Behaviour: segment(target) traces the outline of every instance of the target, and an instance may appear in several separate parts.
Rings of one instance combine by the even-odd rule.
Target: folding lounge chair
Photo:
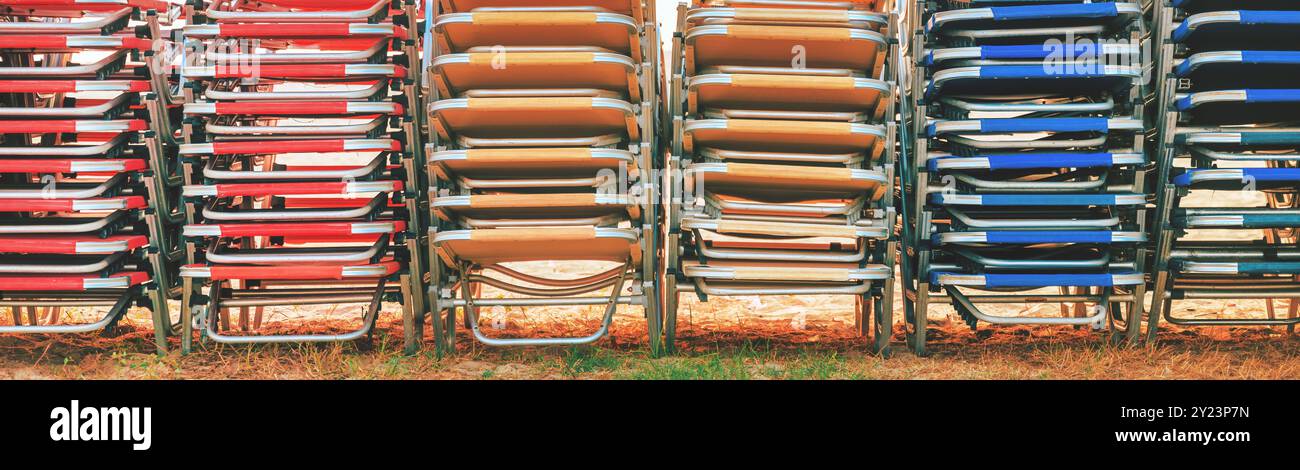
[[[678,24],[685,31],[675,42],[672,103],[675,133],[670,168],[682,170],[681,202],[670,207],[666,268],[665,335],[670,348],[676,338],[676,312],[680,294],[693,292],[704,302],[711,296],[788,295],[848,295],[855,299],[859,332],[871,335],[874,349],[887,355],[892,322],[894,168],[895,127],[888,123],[896,107],[895,71],[888,60],[897,52],[883,37],[897,23],[895,14],[877,2],[718,2],[696,2],[693,9],[679,8]]]
[[[887,25],[888,16],[882,13],[857,10],[819,9],[791,9],[774,11],[769,8],[702,8],[691,10],[686,18],[687,29],[701,25],[774,25],[828,27],[840,27],[875,30],[879,31]]]
[[[954,9],[936,12],[928,16],[925,26],[926,34],[948,41],[948,45],[957,47],[990,44],[1043,44],[1041,39],[1070,35],[1076,37],[1103,37],[1128,27],[1142,14],[1141,6],[1136,3],[1106,2],[1089,3],[1079,2],[1061,2],[1048,4],[1036,4]]]
[[[197,315],[201,337],[225,344],[351,341],[371,336],[383,302],[401,302],[404,309],[422,309],[423,274],[421,219],[422,202],[410,189],[423,185],[422,120],[414,111],[419,68],[406,66],[419,55],[412,37],[419,6],[409,2],[356,0],[318,3],[293,0],[269,0],[256,3],[214,1],[192,7],[196,21],[185,27],[186,39],[203,43],[205,52],[181,69],[187,88],[185,143],[179,148],[189,178],[182,192],[191,218],[184,228],[189,263],[179,270],[183,281],[184,351],[192,350],[191,316]],[[261,328],[265,309],[292,305],[364,304],[360,325],[341,333],[271,334]],[[218,48],[213,45],[256,41],[262,48]],[[229,321],[236,308],[240,319],[237,329]]]
[[[596,48],[621,54],[641,62],[643,45],[639,32],[642,25],[633,17],[587,7],[566,5],[559,7],[500,9],[481,9],[465,12],[449,12],[437,17],[433,25],[436,40],[441,50],[464,52],[477,47],[582,47]]]
[[[516,53],[507,48],[504,56],[486,51],[442,55],[433,60],[431,79],[441,96],[455,97],[474,90],[517,89],[586,89],[607,91],[627,96],[632,100],[640,100],[639,64],[628,56],[595,48],[553,51],[544,49],[531,51],[526,48]]]
[[[1296,165],[1300,147],[1300,131],[1292,123],[1300,82],[1293,77],[1300,62],[1293,40],[1300,32],[1300,13],[1284,2],[1228,2],[1183,0],[1159,11],[1164,29],[1159,31],[1162,66],[1170,78],[1162,85],[1159,103],[1164,119],[1159,121],[1160,179],[1152,311],[1148,319],[1148,340],[1155,340],[1160,320],[1184,326],[1242,325],[1287,326],[1289,332],[1297,325],[1295,227],[1300,224],[1296,203],[1300,180]],[[1263,299],[1267,317],[1215,318],[1177,316],[1173,308],[1176,299]],[[1217,197],[1211,206],[1187,204],[1183,198],[1206,191],[1239,191],[1263,195],[1264,204]],[[1286,313],[1280,317],[1276,309],[1278,299],[1285,299]]]
[[[966,323],[1061,325],[1109,327],[1115,339],[1136,340],[1144,291],[1146,170],[1152,162],[1146,157],[1142,116],[1141,64],[1132,62],[1138,51],[1134,44],[1142,37],[1141,8],[1132,2],[940,1],[934,10],[917,9],[911,53],[918,68],[910,87],[920,105],[905,114],[910,154],[899,172],[903,185],[905,312],[909,344],[916,353],[925,355],[927,318],[933,301],[946,300]],[[980,306],[1044,301],[1061,303],[1062,317],[1017,317],[998,315]],[[1066,38],[1086,39],[1067,44]]]
[[[880,0],[693,0],[691,8],[720,7],[748,7],[777,9],[782,8],[805,9],[845,10],[862,10],[876,12],[885,11],[888,3]]]
[[[176,148],[169,145],[170,127],[165,117],[172,86],[154,63],[155,41],[166,39],[162,23],[171,17],[168,2],[113,0],[42,0],[5,2],[0,12],[10,20],[0,25],[0,53],[6,66],[0,68],[0,126],[6,130],[0,146],[0,303],[12,311],[13,325],[0,326],[1,333],[110,333],[132,306],[151,308],[159,351],[166,349],[165,337],[171,328],[166,301],[176,291],[169,271],[180,255],[169,227],[182,218],[174,202],[177,167],[169,162]],[[87,307],[105,310],[90,323],[63,323],[63,307]]]
[[[718,65],[791,67],[792,59],[801,59],[801,66],[809,68],[851,69],[866,72],[868,77],[880,77],[884,66],[885,54],[880,54],[886,41],[880,33],[872,30],[847,27],[815,26],[728,25],[698,25],[686,31],[684,41],[686,71],[694,76],[699,69]],[[804,51],[800,56],[792,55],[792,51]]]
[[[654,2],[601,0],[565,2],[446,0],[431,14],[428,56],[431,101],[429,105],[430,247],[430,318],[435,346],[441,352],[454,348],[457,314],[479,343],[491,346],[543,346],[593,343],[606,336],[619,305],[641,305],[645,310],[652,353],[660,352],[659,284],[656,273],[657,208],[651,196],[657,183],[652,177],[658,145],[653,129],[658,111],[658,38],[653,22]],[[481,306],[605,306],[599,325],[589,334],[565,337],[503,337],[485,330],[478,315]],[[598,271],[574,278],[529,274],[520,263],[546,261]],[[481,292],[485,285],[510,294],[504,298],[491,298]],[[420,330],[407,337],[409,350],[419,346]],[[601,262],[608,268],[587,268],[576,262]],[[422,315],[412,321],[418,328],[426,321]]]
[[[638,24],[643,24],[648,20],[647,12],[652,11],[654,7],[645,2],[634,0],[567,0],[558,3],[550,0],[439,0],[442,13],[453,13],[483,11],[517,11],[522,10],[552,8],[558,11],[596,11],[612,13],[626,16],[631,18]]]

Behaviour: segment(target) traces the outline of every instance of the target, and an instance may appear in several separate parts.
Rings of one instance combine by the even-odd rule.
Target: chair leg
[[[188,354],[192,351],[193,341],[193,308],[194,282],[193,278],[185,277],[183,280],[182,300],[181,305],[181,351],[182,355]]]
[[[1297,318],[1298,309],[1300,306],[1296,299],[1288,299],[1288,308],[1287,319],[1290,320]],[[1287,331],[1288,335],[1294,335],[1296,324],[1292,323],[1287,325]]]
[[[928,319],[927,315],[929,299],[928,285],[921,282],[918,286],[916,293],[916,299],[912,322],[912,329],[908,338],[910,346],[915,355],[923,357],[928,354],[926,342],[927,328]]]
[[[889,295],[882,295],[869,302],[865,302],[871,299],[864,299],[864,303],[873,304],[873,314],[871,318],[872,330],[872,351],[882,357],[887,358],[892,355],[891,343],[892,339],[893,323],[892,300]]]
[[[663,319],[661,315],[660,294],[660,285],[650,272],[651,281],[643,283],[643,293],[645,300],[644,310],[646,314],[647,332],[651,357],[660,357],[663,353]]]
[[[664,339],[664,350],[666,354],[674,354],[676,350],[677,318],[680,297],[677,291],[677,278],[670,274],[665,277],[663,299],[664,297],[664,329],[663,333]]]
[[[170,316],[168,312],[167,300],[161,287],[150,290],[150,297],[152,304],[152,314],[155,344],[158,354],[162,355],[166,354],[168,349],[167,338],[171,329],[170,320]]]
[[[1158,271],[1156,274],[1156,280],[1153,286],[1152,297],[1152,308],[1147,316],[1147,320],[1145,342],[1150,346],[1154,346],[1156,342],[1159,326],[1161,316],[1165,314],[1170,306],[1170,301],[1166,298],[1169,287],[1172,283],[1168,272],[1162,272]]]
[[[1130,347],[1137,345],[1140,336],[1142,319],[1144,315],[1144,308],[1145,286],[1140,284],[1133,289],[1134,300],[1130,304],[1126,318],[1126,329],[1124,335],[1123,344]]]
[[[404,302],[402,302],[403,340],[403,354],[409,356],[417,354],[420,348],[423,331],[423,312],[415,312],[414,303],[408,300],[414,298],[410,288],[409,275],[402,275],[400,279],[400,289]]]
[[[868,311],[872,309],[866,303],[874,300],[867,294],[854,296],[854,330],[857,335],[861,337],[870,337],[872,328],[870,316],[872,314]]]

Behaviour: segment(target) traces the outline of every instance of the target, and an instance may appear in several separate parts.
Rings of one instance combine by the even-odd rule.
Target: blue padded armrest
[[[987,80],[1013,81],[1015,86],[1023,86],[1024,82],[1032,81],[1036,84],[1048,83],[1056,87],[1068,87],[1060,80],[1069,80],[1076,85],[1085,84],[1089,87],[1113,87],[1125,80],[1137,80],[1142,74],[1135,68],[1108,68],[1100,65],[1096,66],[1050,67],[1043,64],[1036,65],[992,65],[948,70],[961,70],[961,74],[951,74],[937,73],[926,88],[926,97],[932,97],[947,86],[962,84],[968,87],[978,87]]]
[[[985,206],[1098,206],[1131,205],[1141,204],[1145,202],[1145,197],[1140,194],[978,194],[974,195],[958,194],[932,193],[929,198],[934,204]]]
[[[1243,96],[1230,96],[1222,94],[1209,95],[1216,92],[1207,92],[1193,93],[1178,100],[1177,105],[1178,110],[1183,111],[1191,110],[1203,104],[1220,103],[1248,103],[1252,104],[1271,103],[1291,103],[1300,102],[1300,89],[1248,89],[1244,90],[1218,90],[1217,92],[1229,91],[1236,92],[1243,92]]]
[[[1089,287],[1110,287],[1118,285],[1135,285],[1141,282],[1141,275],[1135,272],[1125,272],[1121,273],[1087,274],[1054,274],[1048,273],[1036,274],[986,274],[974,275],[982,278],[982,286],[991,288],[1012,287],[1045,287],[1066,286]],[[973,276],[956,273],[942,272],[932,272],[930,276],[930,284],[941,285],[973,285],[968,283],[946,283],[942,281],[945,276],[959,276],[966,278]]]
[[[955,58],[988,60],[993,59],[1043,59],[1052,55],[1055,51],[1045,45],[1005,45],[1001,46],[986,46],[933,50],[928,51],[924,60],[924,65],[933,66],[941,60],[936,58],[936,52],[949,55]],[[1095,47],[1077,47],[1071,47],[1072,52],[1076,49],[1095,50]],[[1084,54],[1084,52],[1078,52],[1075,56]]]
[[[1038,132],[1042,131],[1065,132],[1105,132],[1109,130],[1108,119],[1104,118],[1013,118],[1009,119],[980,119],[981,132]]]
[[[1236,263],[1238,273],[1247,274],[1296,274],[1300,273],[1300,262],[1294,261],[1289,262],[1279,261],[1271,261],[1269,262],[1240,262]]]
[[[988,163],[982,167],[992,170],[1029,169],[1052,168],[1087,168],[1110,167],[1116,164],[1113,154],[1107,153],[1036,152],[1034,153],[990,154],[971,157],[955,157],[933,158],[927,162],[929,171],[934,172],[938,171],[941,160],[956,158],[967,160],[982,159]]]
[[[1058,47],[1050,47],[1046,45],[1006,45],[980,46],[980,59],[1043,59],[1059,55],[1067,57],[1090,57],[1098,55],[1098,45],[1094,43],[1073,43],[1069,44],[1062,44]]]
[[[1131,240],[1131,232],[1117,232],[1101,230],[1059,230],[1055,231],[1033,230],[1024,231],[988,231],[965,234],[973,236],[971,241],[961,240],[966,243],[1019,244],[1062,243],[1081,243],[1108,244],[1141,240]],[[943,244],[944,233],[937,233],[932,236],[932,242],[937,245]]]
[[[1247,168],[1242,170],[1247,177],[1251,177],[1261,181],[1300,181],[1300,168]]]
[[[1287,214],[1246,214],[1242,216],[1242,227],[1247,228],[1290,227],[1300,225],[1300,216]]]
[[[1043,64],[1035,65],[997,65],[980,67],[980,78],[1028,79],[1045,78],[1102,78],[1116,75],[1109,72],[1102,66],[1054,67],[1062,70],[1049,70],[1049,67]]]
[[[1260,51],[1248,50],[1246,51],[1241,51],[1241,62],[1251,64],[1300,64],[1300,51]]]
[[[1300,132],[1280,132],[1265,131],[1261,132],[1216,132],[1181,134],[1176,137],[1176,141],[1180,144],[1223,144],[1253,146],[1258,145],[1300,145]]]
[[[1239,12],[1241,25],[1300,25],[1300,11],[1279,10],[1240,10]]]
[[[1262,103],[1293,102],[1300,101],[1300,89],[1245,89],[1247,95],[1246,102],[1251,103]]]
[[[1174,268],[1184,272],[1201,273],[1236,274],[1300,274],[1300,261],[1263,261],[1241,262],[1208,262],[1175,260],[1172,264]]]
[[[1077,19],[1086,18],[1107,18],[1119,16],[1119,11],[1115,3],[1107,2],[1103,3],[1073,3],[1038,5],[1000,6],[984,8],[976,8],[963,10],[963,17],[959,20],[1008,21]],[[951,21],[936,14],[930,18],[926,25],[926,32],[935,34]]]
[[[1098,18],[1113,17],[1119,15],[1115,3],[1079,3],[1077,4],[1034,5],[1019,6],[991,7],[994,19],[999,21],[1081,18]]]
[[[1300,144],[1300,133],[1292,132],[1252,132],[1248,133],[1241,133],[1239,142],[1243,145],[1279,145]]]
[[[1037,132],[1099,132],[1104,133],[1110,130],[1108,118],[1006,118],[1004,119],[978,119],[980,133]],[[938,123],[931,123],[927,128],[928,135],[932,137],[938,135]]]
[[[947,60],[965,59],[970,60],[1007,60],[1058,59],[1063,61],[1069,59],[1095,59],[1105,55],[1123,54],[1126,49],[1118,46],[1110,47],[1102,46],[1095,43],[1062,43],[1032,44],[1028,45],[989,45],[931,50],[924,57],[924,65],[931,66]]]
[[[1200,182],[1221,181],[1239,181],[1244,184],[1251,181],[1262,182],[1300,182],[1300,168],[1244,168],[1242,169],[1190,169],[1186,172],[1175,177],[1173,181],[1175,185],[1185,187]]]
[[[1284,228],[1300,226],[1300,215],[1277,213],[1233,214],[1229,213],[1203,216],[1199,215],[1190,215],[1182,211],[1177,211],[1172,220],[1174,226],[1182,228],[1211,228],[1244,229]]]

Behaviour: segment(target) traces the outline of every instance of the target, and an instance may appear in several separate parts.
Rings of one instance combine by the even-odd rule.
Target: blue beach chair
[[[973,329],[981,322],[996,324],[1068,325],[1110,330],[1115,340],[1134,340],[1142,308],[1146,205],[1146,173],[1152,162],[1147,156],[1143,118],[1142,64],[1134,62],[1143,30],[1139,4],[1118,2],[940,1],[935,11],[919,11],[911,53],[918,66],[910,89],[920,98],[908,124],[913,150],[899,171],[905,188],[904,227],[905,312],[910,347],[920,355],[926,352],[926,326],[932,305],[945,302]],[[987,306],[1044,301],[1061,303],[1062,316],[1015,317],[997,313]]]
[[[1293,124],[1300,99],[1300,11],[1292,2],[1256,1],[1179,0],[1156,12],[1164,28],[1156,33],[1165,79],[1158,102],[1158,200],[1155,225],[1153,308],[1148,319],[1147,338],[1154,341],[1161,321],[1188,326],[1233,325],[1286,326],[1291,332],[1300,320],[1295,299],[1300,293],[1295,236],[1300,220],[1297,192],[1300,188],[1300,129]],[[1210,318],[1175,314],[1174,302],[1193,299],[1263,299],[1267,316],[1246,318]],[[1213,204],[1187,204],[1186,197],[1213,194]],[[1277,313],[1278,301],[1285,307],[1285,314]],[[1235,192],[1249,197],[1232,197]]]

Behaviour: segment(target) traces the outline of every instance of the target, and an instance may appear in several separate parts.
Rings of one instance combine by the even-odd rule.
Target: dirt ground
[[[492,349],[477,344],[461,330],[457,354],[439,359],[431,350],[409,357],[401,353],[401,321],[395,311],[385,311],[372,341],[346,344],[236,347],[207,344],[189,356],[155,354],[147,311],[134,312],[125,320],[125,332],[114,338],[91,336],[0,336],[0,379],[881,379],[1300,379],[1300,338],[1279,328],[1169,329],[1162,331],[1158,347],[1125,348],[1108,345],[1100,332],[1066,327],[991,327],[984,325],[975,332],[942,314],[932,314],[932,356],[919,359],[905,350],[900,324],[896,327],[894,355],[886,360],[871,354],[864,339],[853,334],[852,302],[842,298],[719,298],[705,305],[684,297],[678,356],[651,359],[646,352],[644,323],[639,311],[629,309],[616,316],[611,335],[593,347]],[[484,311],[483,330],[492,335],[578,335],[598,327],[598,312],[593,309],[580,314],[557,311]],[[357,307],[269,314],[264,333],[341,332],[353,328],[361,315]],[[1225,303],[1225,312],[1251,313],[1259,308]],[[1042,314],[1056,305],[1042,305],[1021,312]],[[301,315],[314,314],[310,323]]]

